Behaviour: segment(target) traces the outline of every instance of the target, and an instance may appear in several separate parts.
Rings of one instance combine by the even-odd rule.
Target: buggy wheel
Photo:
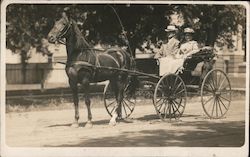
[[[201,90],[201,98],[202,106],[204,111],[208,117],[216,119],[221,118],[226,114],[229,109],[229,108],[231,101],[231,87],[229,79],[227,75],[222,70],[216,69],[212,69],[214,70],[209,71],[205,77],[202,83]]]
[[[175,119],[179,119],[182,115],[184,111],[186,104],[187,92],[185,84],[181,77],[175,74],[167,74],[169,75],[164,75],[158,82],[155,89],[154,94],[153,102],[157,113],[162,120],[170,119],[168,120]]]
[[[131,115],[134,110],[136,102],[135,96],[129,96],[127,90],[128,85],[127,85],[124,91],[124,97],[121,103],[121,116],[120,114],[118,118],[123,119],[127,118]],[[104,104],[107,111],[110,116],[112,117],[113,114],[116,106],[117,106],[117,103],[114,92],[111,90],[111,86],[109,82],[105,87],[104,90],[103,99],[104,97]]]

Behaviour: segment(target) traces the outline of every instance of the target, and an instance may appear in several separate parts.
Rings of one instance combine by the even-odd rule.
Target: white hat
[[[177,31],[178,30],[174,25],[170,25],[166,27],[168,28],[165,29],[166,32]]]
[[[185,28],[184,31],[184,33],[194,33],[194,30],[191,28]]]

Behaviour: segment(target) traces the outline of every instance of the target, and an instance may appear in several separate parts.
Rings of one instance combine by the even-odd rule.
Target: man
[[[180,62],[179,59],[176,59],[176,55],[179,54],[179,46],[180,42],[177,38],[177,33],[178,29],[174,26],[173,25],[169,25],[165,30],[167,33],[168,41],[166,44],[162,44],[161,48],[159,50],[156,54],[154,58],[160,59],[159,60],[159,75],[162,76],[165,74],[170,73],[175,73],[178,68],[179,65],[175,66],[177,65],[175,64]]]
[[[176,35],[178,30],[175,26],[171,25],[169,25],[165,30],[167,33],[168,42],[167,43],[163,43],[161,46],[161,47],[158,51],[154,57],[154,58],[169,57],[174,57],[174,56],[177,52],[178,54],[180,41],[178,40]]]

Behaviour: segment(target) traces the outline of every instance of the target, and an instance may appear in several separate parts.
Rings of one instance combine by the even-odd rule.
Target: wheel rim
[[[121,114],[118,118],[122,119],[127,118],[131,115],[134,110],[136,102],[136,101],[135,97],[128,96],[127,93],[127,88],[125,88],[124,95],[124,97],[121,103]],[[114,92],[111,89],[111,88],[110,84],[107,84],[104,90],[104,104],[107,111],[110,116],[112,117],[113,113],[114,113],[115,107],[117,104],[117,103]]]
[[[157,113],[162,120],[170,119],[179,119],[182,115],[184,111],[186,103],[186,99],[187,95],[186,87],[183,81],[180,77],[180,76],[173,74],[168,74],[170,75],[163,76],[158,82],[155,89],[153,102]]]
[[[201,98],[202,106],[204,111],[208,117],[216,119],[221,118],[226,114],[229,109],[231,102],[231,87],[229,79],[226,74],[222,70],[216,69],[209,71],[208,73],[205,77],[202,83],[201,92]]]

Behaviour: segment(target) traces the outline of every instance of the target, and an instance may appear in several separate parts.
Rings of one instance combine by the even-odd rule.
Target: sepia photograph
[[[1,139],[1,156],[5,157],[34,156],[75,156],[195,156],[199,157],[208,156],[235,156],[242,157],[249,156],[249,3],[242,1],[221,2],[209,1],[65,1],[54,0],[50,1],[19,0],[8,1],[1,2]]]

